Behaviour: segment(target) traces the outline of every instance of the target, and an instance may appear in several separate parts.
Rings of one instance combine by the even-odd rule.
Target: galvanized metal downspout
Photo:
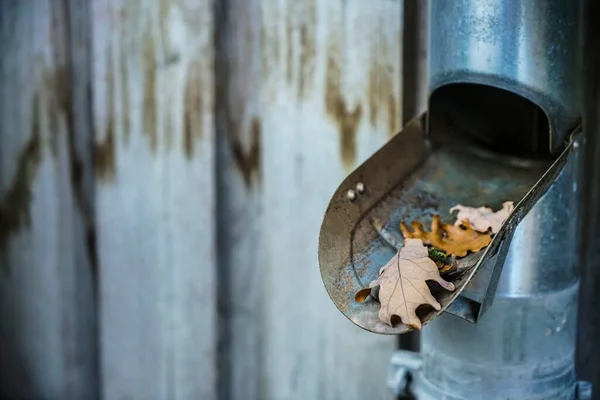
[[[577,384],[574,371],[577,303],[579,283],[577,257],[579,246],[577,234],[580,144],[575,142],[575,149],[552,187],[538,202],[517,228],[502,273],[493,306],[475,325],[446,313],[430,323],[422,332],[421,355],[400,351],[392,361],[389,384],[400,394],[407,388],[406,372],[412,371],[411,391],[419,399],[561,399],[588,398],[591,394],[588,383]],[[554,150],[559,148],[581,116],[578,67],[578,2],[544,1],[439,0],[430,4],[430,53],[429,70],[430,94],[445,85],[459,83],[489,85],[521,95],[539,106],[548,116],[550,131],[549,145]]]
[[[581,179],[582,185],[582,208],[581,233],[582,249],[580,253],[581,277],[579,304],[577,359],[576,371],[579,377],[590,381],[594,388],[594,399],[600,398],[600,364],[597,359],[600,352],[600,320],[597,316],[600,303],[600,236],[600,172],[600,93],[600,23],[600,2],[593,0],[584,0],[582,13],[583,49],[584,70],[583,74],[585,83],[584,90],[583,125],[585,140]]]

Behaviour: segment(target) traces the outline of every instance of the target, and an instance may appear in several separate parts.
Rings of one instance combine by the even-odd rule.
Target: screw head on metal
[[[347,193],[347,198],[351,201],[355,200],[356,198],[356,192],[354,190],[350,189]]]
[[[364,193],[365,191],[365,187],[364,183],[360,182],[358,182],[356,186],[356,191],[360,194]]]

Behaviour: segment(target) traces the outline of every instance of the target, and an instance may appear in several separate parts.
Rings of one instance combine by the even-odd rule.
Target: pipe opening
[[[429,113],[436,118],[430,118],[429,128],[432,133],[435,128],[435,121],[440,119],[455,126],[460,132],[467,135],[484,146],[495,152],[524,157],[545,157],[550,155],[550,134],[549,121],[545,112],[533,102],[512,92],[492,86],[468,83],[457,83],[443,86],[435,90],[431,95],[429,101]]]

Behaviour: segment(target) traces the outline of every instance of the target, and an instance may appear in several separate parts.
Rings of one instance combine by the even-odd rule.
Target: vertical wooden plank
[[[75,80],[70,58],[71,44],[68,39],[71,28],[79,23],[80,9],[76,3],[42,0],[38,1],[0,1],[0,147],[0,377],[2,398],[94,399],[96,394],[94,290],[92,262],[86,243],[90,194],[85,180],[89,175],[89,154],[76,144],[89,135],[89,129],[75,120],[74,115],[86,104],[81,95],[85,89],[79,76]],[[70,11],[74,19],[69,21]]]
[[[262,399],[380,399],[393,397],[386,385],[386,372],[390,356],[395,347],[395,338],[375,335],[359,329],[339,313],[328,297],[321,281],[317,260],[317,240],[323,214],[333,192],[345,176],[383,144],[401,127],[402,2],[393,0],[333,0],[329,1],[263,0],[262,5],[262,71],[263,87],[261,91],[262,136],[263,212],[264,236],[261,278],[265,289],[262,303],[263,319],[263,374]]]
[[[218,180],[219,295],[220,318],[219,347],[220,398],[252,400],[261,398],[259,389],[261,352],[261,333],[260,298],[264,295],[259,260],[260,242],[269,238],[261,235],[261,147],[260,94],[261,90],[260,67],[260,0],[221,0],[216,3],[217,20],[216,29],[217,48],[216,53],[217,59],[216,74],[217,83],[216,102],[218,118],[218,150],[217,154]]]
[[[103,394],[105,399],[213,399],[216,395],[215,343],[216,315],[215,266],[214,131],[213,26],[211,0],[165,0],[150,2],[135,0],[98,0],[93,3],[93,87],[95,142],[95,164],[97,176],[96,217],[100,275],[101,331]]]

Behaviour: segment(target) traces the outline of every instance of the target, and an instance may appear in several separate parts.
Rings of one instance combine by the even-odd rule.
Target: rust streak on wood
[[[105,139],[103,142],[96,144],[94,153],[94,157],[97,174],[102,181],[109,182],[114,181],[116,164],[115,155],[115,150],[114,118],[111,114],[107,122],[107,129]]]
[[[172,48],[173,47],[170,41],[169,32],[168,19],[171,6],[170,0],[159,0],[159,19],[158,23],[159,33],[164,47],[164,51],[165,59],[172,60],[174,56]]]
[[[283,51],[282,46],[283,48],[282,40],[280,40],[277,23],[281,21],[281,13],[277,13],[281,11],[274,7],[275,15],[275,20],[274,18],[275,23],[273,27],[272,26],[273,31],[269,36],[271,39],[273,53],[272,56],[272,64],[271,64],[273,68],[277,68],[282,60],[283,56],[282,55]]]
[[[278,9],[279,6],[274,3],[269,3],[269,18],[263,18],[260,27],[260,47],[262,55],[261,60],[261,81],[268,98],[273,99],[280,88],[270,84],[270,82],[274,82],[273,77],[281,74],[285,77],[288,72],[288,65],[286,61],[285,47],[287,42],[286,35],[279,35],[279,29],[283,24],[284,31],[286,31],[285,20],[282,14],[282,10]]]
[[[51,153],[53,157],[57,157],[59,144],[59,135],[61,131],[61,120],[68,124],[73,122],[68,117],[68,111],[70,107],[71,96],[70,98],[71,89],[68,70],[64,65],[52,70],[48,70],[43,73],[42,87],[40,89],[40,107],[47,116],[48,120],[49,142]],[[67,129],[72,129],[72,126],[67,126]]]
[[[64,117],[66,130],[67,150],[69,155],[70,169],[70,178],[73,197],[85,224],[86,236],[95,236],[94,221],[92,217],[92,209],[91,200],[86,194],[84,179],[85,179],[85,169],[82,157],[77,148],[76,141],[75,121],[72,85],[70,69],[67,65],[58,68],[54,74],[48,74],[49,78],[46,85],[51,88],[56,97],[55,107],[50,111]],[[95,244],[87,240],[86,244],[86,248],[90,261],[92,272],[95,276],[98,263]]]
[[[352,167],[356,159],[356,138],[358,127],[362,114],[362,108],[360,104],[357,104],[354,109],[350,110],[342,94],[340,61],[339,60],[340,54],[337,46],[332,45],[329,49],[328,54],[326,81],[325,103],[327,112],[337,123],[340,135],[340,153],[342,161],[346,167]]]
[[[61,122],[64,123],[67,132],[74,130],[71,106],[71,88],[69,72],[65,66],[60,66],[53,70],[44,71],[42,83],[38,93],[40,108],[48,119],[49,146],[52,157],[57,157],[62,126]]]
[[[370,121],[372,125],[376,126],[380,120],[381,115],[387,116],[387,131],[390,136],[394,135],[401,126],[401,111],[394,86],[394,79],[390,53],[389,43],[386,39],[382,29],[383,28],[379,28],[375,36],[372,53],[372,62],[369,73],[369,85],[368,89],[369,111]]]
[[[313,0],[307,2],[297,3],[292,2],[287,4],[287,9],[285,20],[285,30],[286,62],[285,67],[286,79],[289,85],[296,91],[299,100],[308,98],[315,71],[316,45],[315,31],[316,29],[316,8]]]
[[[299,93],[299,99],[305,99],[309,97],[313,82],[315,72],[316,46],[316,39],[315,35],[317,27],[316,12],[316,6],[314,0],[308,0],[306,3],[306,12],[307,20],[300,26],[300,60]]]
[[[83,184],[83,162],[77,150],[76,145],[75,119],[73,105],[73,96],[70,69],[66,66],[58,67],[55,72],[46,74],[47,78],[46,85],[54,94],[54,98],[53,107],[50,112],[63,117],[65,123],[67,144],[67,148],[71,165],[70,172],[75,201],[82,212],[84,216],[91,211],[86,205]]]
[[[261,61],[261,82],[263,85],[267,83],[269,78],[270,73],[272,68],[271,66],[273,57],[273,41],[264,22],[262,22],[260,28],[260,35]]]
[[[156,104],[156,80],[157,76],[156,65],[156,52],[151,29],[148,29],[145,33],[143,40],[143,50],[144,86],[143,109],[143,128],[144,134],[148,137],[150,149],[154,153],[156,152],[158,143],[157,128],[156,113],[157,109]]]
[[[61,93],[62,88],[59,80],[64,79],[60,74],[64,74],[64,70],[62,72],[57,70],[56,74],[52,71],[45,71],[43,78],[43,86],[41,91],[43,99],[39,102],[44,104],[43,105],[44,112],[48,118],[49,144],[50,152],[55,159],[58,155],[60,124],[60,115],[59,111],[60,103],[63,101],[64,93]]]
[[[241,173],[247,188],[251,187],[253,181],[260,182],[260,172],[261,154],[260,150],[261,144],[261,123],[257,118],[253,118],[250,127],[250,147],[246,151],[241,141],[237,138],[238,134],[237,131],[238,125],[236,121],[230,120],[228,126],[228,131],[230,134],[230,141],[233,159]]]
[[[286,13],[285,25],[286,31],[286,77],[288,84],[292,84],[294,76],[294,21],[292,18],[292,13],[290,9]],[[293,2],[292,2],[287,4],[289,9]]]
[[[51,153],[54,157],[58,157],[58,152],[61,129],[61,122],[64,122],[66,114],[62,112],[68,109],[71,97],[70,78],[68,68],[64,65],[69,56],[67,54],[69,45],[69,5],[67,1],[63,0],[61,1],[50,2],[50,8],[51,22],[50,26],[51,38],[50,47],[53,60],[59,66],[56,68],[52,68],[44,72],[43,77],[43,87],[39,93],[43,94],[41,100],[45,112],[48,117],[50,146]]]
[[[164,124],[163,128],[164,138],[164,144],[165,152],[168,153],[173,149],[174,135],[175,133],[174,114],[171,110],[163,115],[164,120],[163,124]],[[184,122],[185,125],[185,119]]]
[[[40,94],[36,93],[33,100],[31,132],[29,140],[27,144],[18,157],[17,168],[12,183],[0,201],[0,251],[5,251],[12,236],[30,225],[31,221],[30,214],[30,207],[32,200],[32,186],[38,171],[42,156],[40,117]]]
[[[276,36],[271,31],[270,27],[266,26],[264,21],[261,25],[260,34],[260,43],[262,56],[261,59],[261,82],[267,90],[269,97],[273,97],[272,93],[274,90],[270,89],[269,83],[272,79],[271,75],[277,68],[279,61],[279,42]]]
[[[129,100],[130,102],[129,90],[127,61],[128,57],[124,41],[120,45],[121,53],[119,57],[120,73],[120,86],[121,94],[120,99],[122,122],[122,139],[125,144],[129,143],[131,132]]]
[[[185,88],[184,109],[183,149],[184,153],[188,159],[192,158],[194,154],[195,141],[201,139],[203,135],[203,88],[201,76],[201,66],[199,62],[192,62],[188,68]]]
[[[107,89],[106,102],[106,110],[107,114],[106,127],[106,131],[104,141],[100,143],[96,142],[94,148],[94,162],[96,173],[100,180],[106,182],[110,182],[114,181],[116,170],[116,163],[115,154],[116,150],[115,141],[115,129],[114,106],[114,81],[112,69],[111,56],[108,61],[108,74],[106,80]]]
[[[298,87],[299,91],[299,98],[302,99],[308,98],[314,76],[315,62],[315,40],[313,31],[316,27],[312,25],[303,24],[300,29],[300,35],[301,51],[300,60],[301,72],[299,78],[299,83]]]

